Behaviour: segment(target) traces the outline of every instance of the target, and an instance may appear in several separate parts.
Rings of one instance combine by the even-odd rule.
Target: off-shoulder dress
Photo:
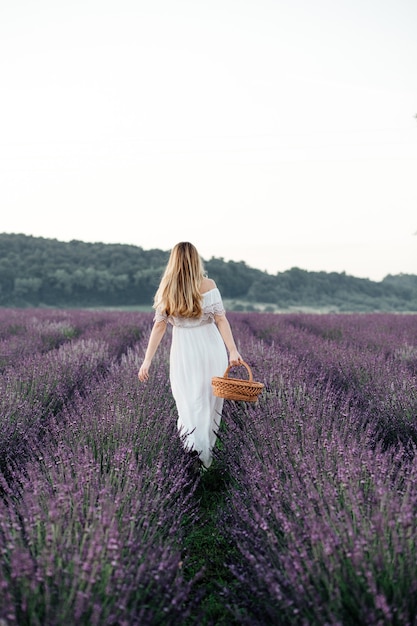
[[[218,429],[220,425],[224,399],[213,396],[211,381],[212,376],[222,376],[227,368],[228,362],[225,344],[215,323],[215,315],[223,315],[225,311],[220,293],[217,287],[203,293],[203,312],[201,317],[197,319],[167,316],[156,310],[155,321],[166,321],[173,325],[170,358],[170,383],[178,414],[177,426],[187,451],[196,450],[206,468],[210,467],[212,460],[212,451],[216,442]]]

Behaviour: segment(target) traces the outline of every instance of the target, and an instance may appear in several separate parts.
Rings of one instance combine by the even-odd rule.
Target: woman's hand
[[[149,370],[151,363],[152,362],[146,359],[145,359],[142,364],[139,370],[138,375],[139,381],[144,382],[148,380],[149,378]]]
[[[241,364],[243,361],[243,359],[237,349],[234,349],[230,351],[229,358],[229,364],[232,366]]]

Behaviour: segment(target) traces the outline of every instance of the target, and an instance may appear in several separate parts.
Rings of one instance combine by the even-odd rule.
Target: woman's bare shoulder
[[[204,277],[202,281],[200,289],[201,293],[203,294],[215,288],[216,288],[216,284],[214,280],[209,278]]]

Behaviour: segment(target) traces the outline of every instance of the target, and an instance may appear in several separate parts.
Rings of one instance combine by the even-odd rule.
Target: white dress
[[[203,315],[197,319],[162,315],[157,309],[154,321],[168,321],[173,327],[170,360],[170,382],[178,413],[178,429],[183,439],[185,450],[197,450],[204,466],[208,468],[212,462],[212,450],[216,442],[218,429],[220,425],[223,403],[223,399],[213,395],[211,381],[212,376],[223,376],[228,364],[228,360],[225,345],[216,325],[214,316],[225,313],[220,293],[217,287],[203,294]]]

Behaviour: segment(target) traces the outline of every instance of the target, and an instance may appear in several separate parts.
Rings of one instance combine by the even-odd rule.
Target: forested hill
[[[0,234],[0,306],[30,306],[81,307],[150,305],[170,252],[157,249],[147,250],[137,246],[117,244],[89,243],[78,241],[65,242],[19,234]],[[250,267],[245,263],[213,258],[204,260],[209,276],[216,281],[229,308],[280,310],[303,308],[340,311],[417,311],[417,275],[389,275],[380,282],[357,278],[343,273],[311,272],[296,268],[272,275]]]

